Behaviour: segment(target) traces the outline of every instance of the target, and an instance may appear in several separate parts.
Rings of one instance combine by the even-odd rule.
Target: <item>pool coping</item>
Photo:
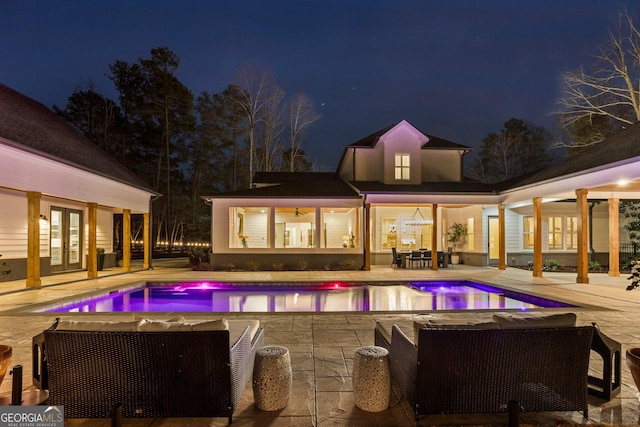
[[[145,315],[163,315],[185,311],[161,311],[145,312],[141,311],[121,312],[57,312],[44,310],[68,304],[77,303],[113,293],[139,288],[151,283],[174,284],[189,282],[210,281],[205,279],[199,280],[179,280],[138,280],[127,283],[80,293],[73,296],[67,296],[46,302],[30,304],[29,306],[0,311],[0,316],[11,315],[56,315],[60,316],[77,315],[81,316],[100,315],[119,315],[137,313],[145,313]],[[352,284],[370,284],[391,285],[404,284],[408,282],[449,282],[462,281],[480,284],[514,293],[571,305],[566,307],[537,307],[526,311],[573,311],[577,310],[616,311],[609,308],[556,297],[552,298],[529,290],[525,291],[502,284],[494,283],[486,280],[441,278],[443,279],[405,280],[379,280],[371,281],[355,280],[343,281]],[[457,310],[453,309],[439,310],[412,310],[358,311],[301,311],[295,313],[305,315],[365,314],[374,315],[404,314],[411,315],[433,313],[448,313],[465,311],[471,313],[514,312],[522,312],[522,308],[489,308],[487,309],[479,309]],[[252,280],[234,280],[233,283],[244,284],[262,284],[266,286],[278,283],[311,283],[340,282],[336,280],[324,280],[311,279],[287,282],[280,280]],[[232,316],[237,315],[249,315],[253,316],[264,315],[291,314],[291,312],[268,312],[262,311],[248,312],[217,312],[193,311],[194,315]],[[216,280],[216,282],[229,282],[222,280]]]

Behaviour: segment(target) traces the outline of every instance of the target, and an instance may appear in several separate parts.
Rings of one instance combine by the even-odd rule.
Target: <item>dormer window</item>
[[[395,153],[395,180],[410,180],[410,155],[405,153]]]

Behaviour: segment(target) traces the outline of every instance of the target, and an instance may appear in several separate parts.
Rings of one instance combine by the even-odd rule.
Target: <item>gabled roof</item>
[[[585,149],[578,154],[570,157],[563,162],[553,165],[519,178],[514,178],[508,182],[508,187],[513,189],[527,185],[539,183],[556,178],[611,167],[616,164],[624,164],[640,162],[640,123],[637,123],[607,138],[601,142]]]
[[[0,143],[24,151],[74,167],[147,191],[155,193],[148,185],[95,144],[44,105],[0,83]]]
[[[227,192],[203,197],[204,199],[225,198],[337,198],[359,198],[358,194],[349,184],[344,181],[334,172],[257,172],[254,181],[257,185],[266,183],[266,186],[248,189]]]
[[[446,140],[441,138],[426,134],[419,129],[404,120],[400,122],[390,125],[375,132],[347,146],[350,147],[373,148],[378,142],[380,138],[397,126],[404,123],[412,127],[417,131],[421,133],[429,139],[421,148],[424,149],[452,149],[468,151],[472,150],[472,148]]]

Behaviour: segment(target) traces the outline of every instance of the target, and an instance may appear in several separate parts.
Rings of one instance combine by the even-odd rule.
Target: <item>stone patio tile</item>
[[[296,344],[309,344],[313,342],[312,333],[311,331],[301,331],[303,332],[295,331],[270,331],[269,334],[265,333],[265,345],[279,345],[287,347],[287,345]]]
[[[314,368],[314,363],[313,358],[311,352],[293,352],[289,349],[290,353],[291,365],[293,371],[297,370],[312,371]]]
[[[349,392],[353,391],[352,381],[352,377],[336,376],[332,377],[318,377],[316,381],[316,392],[327,392],[331,391],[336,392]]]
[[[323,346],[328,345],[333,346],[337,345],[342,346],[359,346],[360,344],[354,330],[342,330],[338,329],[324,330],[314,330],[313,339],[314,345]]]
[[[356,407],[353,393],[339,392],[317,392],[318,420],[317,427],[340,426],[384,427],[395,426],[408,426],[413,425],[404,415],[402,407],[397,402],[392,402],[389,409],[381,412],[371,413],[363,411]],[[406,421],[401,421],[404,417]]]

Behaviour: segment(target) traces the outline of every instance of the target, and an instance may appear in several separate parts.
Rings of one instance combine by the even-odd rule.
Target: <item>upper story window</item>
[[[395,180],[410,180],[410,154],[395,153]]]

